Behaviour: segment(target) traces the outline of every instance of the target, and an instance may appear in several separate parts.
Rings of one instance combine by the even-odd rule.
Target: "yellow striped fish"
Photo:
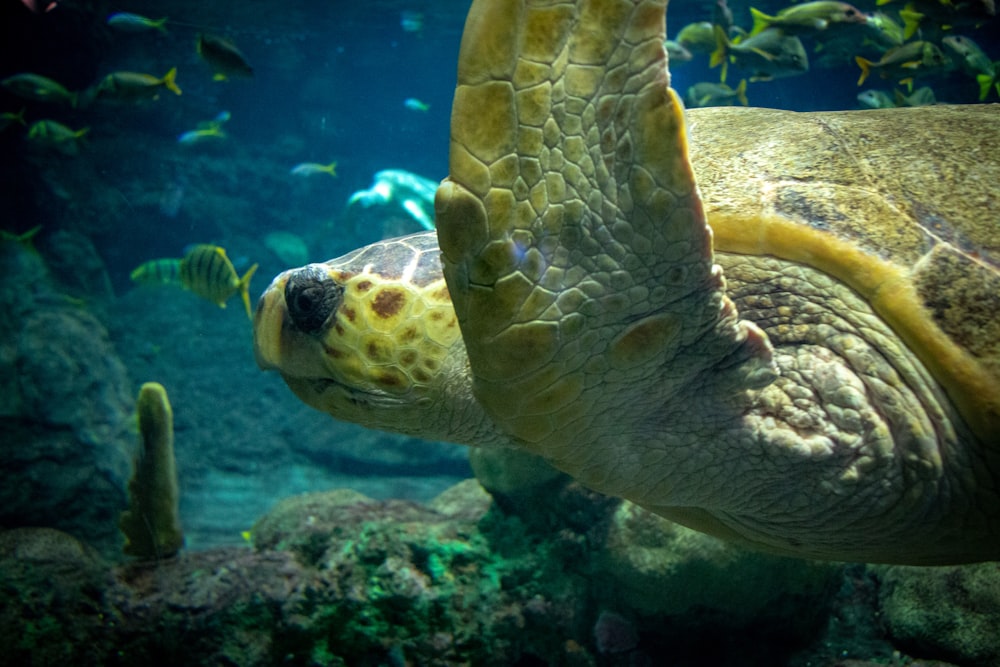
[[[180,282],[190,291],[224,308],[227,300],[236,292],[240,292],[248,317],[252,318],[252,314],[249,295],[249,282],[259,265],[255,264],[240,278],[224,249],[218,246],[206,244],[200,244],[191,247],[179,262]]]
[[[180,259],[165,258],[163,259],[156,259],[145,262],[133,270],[130,275],[132,281],[143,285],[180,285]]]

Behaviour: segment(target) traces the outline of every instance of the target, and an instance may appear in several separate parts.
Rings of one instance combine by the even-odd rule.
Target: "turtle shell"
[[[856,112],[797,113],[770,109],[719,108],[688,111],[690,149],[694,168],[717,251],[771,255],[811,265],[844,281],[862,294],[933,372],[975,432],[987,443],[1000,443],[1000,254],[1000,165],[992,148],[1000,144],[1000,105],[938,106]]]

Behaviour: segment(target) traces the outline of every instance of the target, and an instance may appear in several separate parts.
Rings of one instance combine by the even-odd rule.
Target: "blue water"
[[[211,0],[36,0],[0,0],[0,79],[26,71],[50,77],[74,91],[84,91],[113,71],[133,71],[160,77],[174,67],[181,96],[164,89],[154,101],[76,107],[19,99],[0,88],[0,113],[24,112],[28,124],[47,118],[87,132],[74,156],[44,148],[15,121],[0,131],[0,410],[0,529],[47,526],[69,532],[114,559],[122,558],[117,516],[127,506],[126,487],[138,438],[130,417],[139,385],[152,380],[165,386],[173,408],[180,511],[190,558],[218,555],[205,561],[224,579],[228,569],[213,547],[245,545],[255,521],[293,494],[347,487],[373,497],[425,501],[471,475],[465,448],[364,430],[308,408],[291,393],[277,373],[262,373],[254,361],[251,326],[237,297],[224,309],[175,286],[136,286],[129,272],[150,259],[180,257],[191,243],[223,245],[239,273],[260,264],[251,286],[252,301],[290,261],[268,245],[268,234],[281,231],[302,239],[307,255],[295,262],[327,260],[388,234],[420,231],[414,219],[353,215],[346,204],[353,193],[369,187],[376,171],[403,169],[437,181],[448,173],[449,116],[466,1],[446,0]],[[806,111],[858,109],[858,68],[849,60],[836,68],[813,68],[808,74],[749,86],[750,105]],[[892,650],[876,612],[874,578],[855,569],[845,579],[823,652],[888,660]],[[26,608],[43,607],[51,591],[57,615],[72,614],[99,636],[124,637],[113,625],[114,594],[101,603],[88,588],[87,603],[74,608],[56,585],[27,580]],[[254,69],[254,78],[217,81],[194,49],[201,31],[232,38]],[[191,631],[205,609],[167,605],[181,632],[139,616],[128,627],[148,629],[153,646],[198,645]],[[693,630],[693,642],[741,657],[744,635],[716,636],[712,609],[672,629],[671,637]],[[922,79],[946,103],[976,103],[979,89],[968,74],[955,70]],[[47,628],[54,641],[86,652],[93,642],[32,612],[7,629],[30,639]],[[120,33],[105,25],[106,16],[122,10],[168,20],[168,32]],[[711,18],[712,0],[674,0],[667,19],[670,38],[685,24]],[[537,596],[522,618],[497,606],[501,625],[517,634],[551,630],[537,613],[549,603]],[[683,95],[690,85],[720,77],[704,55],[672,69],[673,86]],[[225,112],[224,141],[184,146],[177,138]],[[960,30],[1000,61],[1000,39],[995,20]],[[577,536],[558,528],[558,552],[585,561],[591,538],[585,525]],[[577,639],[599,645],[600,609],[586,609],[593,618],[564,616],[560,623],[578,626]],[[797,630],[776,624],[760,637],[750,623],[753,656]],[[574,505],[585,497],[559,493],[560,525],[589,520]],[[336,163],[336,175],[293,176],[289,170],[301,162]],[[192,600],[210,600],[216,577],[196,573],[190,591]],[[387,641],[386,658],[358,664],[404,664],[403,650]],[[307,643],[295,663],[288,652],[279,664],[325,664],[319,649],[307,663]],[[738,23],[750,28],[749,3],[732,1]],[[271,636],[255,627],[239,643],[265,642]],[[770,0],[753,4],[772,15],[784,5]],[[5,595],[17,595],[16,577],[4,575]],[[589,568],[575,562],[569,576],[586,579]],[[971,613],[953,625],[974,628],[978,617]],[[626,653],[617,656],[589,664],[626,664]],[[892,92],[892,83],[875,79],[865,85]],[[965,584],[951,582],[954,596],[967,599]],[[39,227],[30,244],[11,239]],[[567,608],[584,609],[592,603],[567,598]],[[298,615],[287,617],[293,635],[301,631]],[[413,554],[430,567],[432,550]],[[728,81],[733,86],[746,74],[733,70]],[[863,0],[861,10],[875,11],[874,0]],[[318,637],[320,650],[338,640]],[[26,655],[31,642],[19,641],[17,649]],[[565,641],[567,657],[580,645]],[[700,658],[676,664],[714,664]],[[117,664],[131,664],[119,650]]]
[[[349,194],[368,186],[375,171],[399,167],[437,180],[447,173],[448,120],[457,53],[467,2],[222,2],[218,3],[170,2],[57,3],[51,11],[25,17],[21,3],[9,0],[5,10],[20,21],[7,20],[0,75],[33,70],[81,90],[116,69],[161,75],[176,66],[182,97],[164,91],[159,100],[136,107],[91,108],[82,112],[29,103],[28,118],[52,117],[74,128],[89,127],[90,156],[105,186],[126,205],[118,220],[108,219],[107,204],[95,201],[86,214],[103,215],[102,223],[91,225],[88,234],[97,237],[117,290],[128,289],[127,273],[139,260],[176,254],[190,242],[233,242],[233,237],[280,229],[302,235],[317,252],[338,252],[370,239],[361,231],[336,225]],[[850,61],[834,68],[814,68],[806,75],[749,85],[750,104],[799,110],[856,109],[858,68]],[[215,82],[194,51],[194,41],[200,31],[231,37],[255,69],[254,79]],[[232,113],[226,143],[211,148],[178,146],[175,137],[224,110]],[[168,33],[122,34],[104,25],[104,18],[113,11],[134,11],[152,17],[168,16]],[[925,79],[943,102],[976,102],[978,87],[968,75],[955,71]],[[668,35],[673,37],[685,23],[711,18],[711,1],[675,0],[668,13]],[[673,66],[673,85],[681,93],[698,81],[718,81],[718,69],[709,70],[706,56],[697,56],[694,62]],[[23,173],[5,182],[10,198],[24,207],[6,226],[28,228],[39,211],[16,183],[32,177]],[[337,179],[295,179],[286,173],[295,163],[337,161]],[[233,220],[197,204],[199,190],[242,200],[247,209],[230,210]],[[992,58],[1000,60],[995,19],[981,26],[955,30],[976,39]],[[731,3],[738,24],[750,28],[749,3],[773,14],[785,5],[773,1]],[[20,156],[24,151],[14,131],[4,133],[4,148]],[[68,199],[98,198],[98,193],[66,187]],[[1,110],[15,111],[24,103],[3,92]],[[163,215],[164,203],[173,195],[182,200],[177,213]],[[407,97],[430,105],[426,113],[404,107]],[[873,78],[865,86],[892,91],[892,84]],[[745,74],[733,69],[728,82],[734,86]],[[875,10],[874,0],[857,3],[867,13]],[[805,38],[807,51],[814,59],[816,42]]]
[[[178,425],[178,457],[188,511],[219,512],[202,499],[215,496],[246,511],[223,528],[231,539],[275,500],[288,493],[327,487],[351,477],[392,471],[393,461],[380,461],[365,470],[354,454],[321,454],[360,436],[324,416],[307,412],[272,374],[263,379],[253,362],[246,319],[235,299],[225,312],[180,290],[149,291],[131,284],[129,273],[140,263],[159,257],[179,257],[192,242],[224,245],[241,274],[253,262],[261,265],[252,285],[252,299],[288,264],[264,245],[266,235],[277,230],[297,235],[307,244],[309,261],[322,261],[378,239],[385,230],[351,218],[344,207],[352,193],[370,186],[376,171],[401,168],[438,181],[447,174],[448,123],[460,38],[468,3],[455,1],[307,2],[56,2],[49,11],[31,12],[18,0],[4,0],[0,16],[0,79],[22,71],[46,75],[73,90],[84,90],[111,72],[125,70],[161,76],[176,66],[180,97],[164,89],[157,99],[138,104],[96,105],[82,109],[22,100],[0,90],[0,112],[26,111],[28,123],[49,117],[75,129],[90,128],[76,157],[39,149],[15,123],[0,134],[0,229],[17,234],[41,225],[37,244],[65,293],[98,307],[133,381],[162,380],[173,398]],[[798,110],[856,109],[858,67],[850,63],[749,87],[750,104]],[[193,48],[200,31],[230,37],[254,67],[254,78],[216,82]],[[926,79],[943,102],[975,102],[979,91],[969,75],[954,71]],[[168,32],[120,33],[105,25],[105,17],[118,10],[168,18]],[[685,24],[711,18],[710,1],[675,0],[667,14],[670,38]],[[227,111],[224,142],[186,147],[176,137]],[[673,67],[673,86],[682,93],[693,83],[719,80],[703,55],[694,62]],[[981,26],[961,29],[997,60],[1000,56],[995,19]],[[288,174],[298,162],[337,163],[335,179],[322,174],[304,178]],[[406,455],[394,473],[416,476],[433,474]],[[410,477],[382,491],[421,497]],[[80,247],[56,250],[52,241],[61,232],[71,233]],[[748,6],[732,3],[739,24],[750,27]],[[450,458],[441,473],[447,480],[465,471]],[[767,1],[756,6],[773,14],[784,5]],[[425,112],[405,105],[410,97],[429,106]],[[857,3],[867,13],[875,10],[874,0]],[[892,91],[890,84],[875,80],[870,85]],[[728,82],[734,86],[742,75],[735,70]]]

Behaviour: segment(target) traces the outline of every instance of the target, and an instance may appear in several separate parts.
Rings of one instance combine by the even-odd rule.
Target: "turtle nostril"
[[[331,314],[339,304],[344,289],[319,268],[307,267],[293,273],[287,281],[284,293],[289,315],[294,325],[303,332],[312,334],[320,331]]]

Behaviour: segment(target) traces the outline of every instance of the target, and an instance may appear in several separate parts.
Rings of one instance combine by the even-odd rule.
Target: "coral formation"
[[[0,455],[4,463],[0,474],[0,527],[51,526],[84,538],[108,554],[118,549],[119,539],[113,518],[124,503],[124,483],[128,473],[127,442],[131,408],[128,377],[102,323],[84,303],[66,295],[52,276],[42,255],[26,244],[6,239],[0,241],[0,307],[6,315],[0,321]]]
[[[115,68],[161,73],[177,64],[185,95],[134,108],[62,110],[28,104],[29,121],[51,114],[92,128],[78,158],[23,152],[25,129],[10,125],[0,138],[4,228],[15,233],[41,225],[36,252],[24,244],[0,240],[0,616],[0,665],[48,665],[541,665],[774,665],[862,667],[912,664],[895,647],[923,657],[945,656],[966,667],[996,667],[997,583],[989,567],[931,570],[848,567],[832,603],[821,572],[797,561],[780,564],[670,531],[652,540],[653,519],[635,508],[588,492],[536,462],[500,462],[477,456],[476,470],[492,499],[469,481],[426,504],[378,501],[346,491],[292,497],[261,520],[252,531],[254,545],[185,552],[170,560],[122,563],[118,516],[126,501],[134,391],[130,377],[157,377],[173,391],[189,544],[232,544],[272,500],[308,489],[354,483],[371,495],[427,497],[468,472],[465,449],[356,429],[311,412],[254,367],[246,321],[196,301],[151,290],[129,290],[128,270],[144,258],[179,252],[187,242],[223,242],[236,260],[262,261],[261,276],[302,263],[302,248],[267,248],[267,233],[279,228],[300,235],[316,260],[336,256],[377,238],[415,231],[421,226],[402,207],[345,208],[349,195],[385,164],[400,164],[437,178],[447,173],[448,101],[455,88],[440,45],[459,39],[464,16],[446,3],[425,3],[418,13],[427,33],[400,33],[386,51],[386,28],[368,3],[337,3],[336,13],[304,3],[208,3],[185,0],[144,10],[171,16],[170,38],[109,34],[100,3],[49,3],[55,11],[33,13],[15,1],[3,15],[23,13],[32,30],[3,21],[18,70],[35,71],[34,56],[74,91]],[[267,58],[265,88],[215,83],[191,64],[194,33],[183,22],[230,27]],[[232,137],[216,147],[178,147],[176,133],[224,105],[234,116]],[[340,177],[306,185],[287,178],[287,167],[317,146],[342,160]],[[434,111],[418,115],[401,109],[402,89],[418,84]],[[795,646],[811,642],[813,648],[789,657]],[[816,625],[833,604],[825,632]],[[262,90],[270,91],[273,105],[260,105]],[[855,70],[845,91],[853,101]]]
[[[624,521],[642,527],[645,513],[567,484],[530,520],[502,511],[473,479],[456,485],[429,503],[376,501],[348,489],[286,498],[252,528],[252,546],[185,552],[173,560],[109,564],[72,537],[50,529],[0,531],[0,642],[7,648],[0,664],[142,665],[155,664],[268,666],[273,665],[558,665],[619,667],[658,664],[668,655],[674,667],[709,665],[824,667],[912,663],[879,636],[853,644],[850,617],[864,607],[858,618],[874,633],[871,578],[860,565],[838,580],[836,565],[818,571],[811,563],[738,552],[726,545],[716,552],[679,534],[657,545],[641,544],[646,531],[616,527]],[[928,633],[914,652],[930,657],[949,654],[958,665],[985,667],[992,664],[986,654],[944,648],[953,640]],[[648,562],[643,570],[608,554],[628,547],[649,556],[652,548],[669,564],[651,576]],[[652,588],[643,607],[631,603],[640,581]],[[990,588],[968,599],[996,608],[997,600]],[[842,584],[835,597],[822,582],[827,575]],[[711,556],[699,571],[695,564],[698,554]],[[659,591],[662,600],[656,610],[647,603]],[[942,580],[959,577],[951,567]]]
[[[165,389],[159,383],[146,383],[141,387],[137,402],[137,418],[140,441],[133,474],[128,486],[129,498],[129,509],[123,512],[119,520],[119,527],[126,538],[123,553],[145,559],[157,559],[168,558],[176,554],[185,543],[179,517],[179,493],[173,443],[173,414]]]
[[[875,568],[881,583],[880,608],[890,633],[900,645],[913,651],[953,660],[962,664],[1000,665],[1000,563],[991,562],[957,567],[923,568],[897,566]]]

